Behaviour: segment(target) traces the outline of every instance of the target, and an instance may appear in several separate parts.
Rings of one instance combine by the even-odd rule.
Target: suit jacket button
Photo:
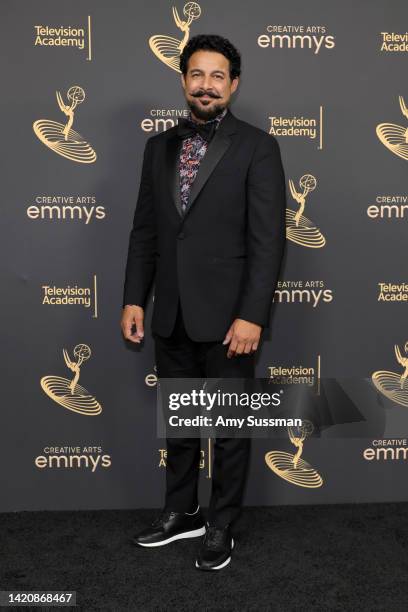
[[[185,235],[185,233],[184,232],[180,232],[178,235],[178,239],[184,239]]]

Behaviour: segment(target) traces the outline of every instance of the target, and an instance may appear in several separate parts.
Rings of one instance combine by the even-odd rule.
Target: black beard
[[[227,106],[221,103],[217,104],[216,102],[210,107],[206,108],[201,106],[199,107],[195,99],[191,100],[187,98],[187,103],[190,109],[196,117],[205,121],[209,121],[213,119],[225,109]]]

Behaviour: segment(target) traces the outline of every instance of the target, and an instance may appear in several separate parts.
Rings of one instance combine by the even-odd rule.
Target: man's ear
[[[185,88],[185,82],[184,75],[182,72],[181,77],[181,83],[184,90]]]

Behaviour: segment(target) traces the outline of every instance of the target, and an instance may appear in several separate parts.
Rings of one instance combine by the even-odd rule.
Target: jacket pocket
[[[244,253],[240,254],[230,255],[220,256],[216,256],[212,257],[212,259],[213,263],[217,263],[221,262],[237,260],[246,259],[247,255]]]

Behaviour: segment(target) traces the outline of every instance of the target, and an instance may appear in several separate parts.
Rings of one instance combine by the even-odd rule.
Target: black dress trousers
[[[179,299],[177,315],[172,333],[169,337],[163,337],[154,332],[156,366],[158,378],[254,378],[255,354],[244,354],[226,358],[229,344],[223,345],[222,341],[202,342],[193,341],[187,334],[184,326],[181,305]],[[250,438],[216,438],[214,442],[214,458],[212,474],[212,486],[208,518],[209,524],[222,527],[233,522],[240,513],[248,468],[250,448]],[[165,509],[181,512],[194,512],[198,504],[198,485],[200,452],[201,442],[200,438],[167,438],[167,460]]]

